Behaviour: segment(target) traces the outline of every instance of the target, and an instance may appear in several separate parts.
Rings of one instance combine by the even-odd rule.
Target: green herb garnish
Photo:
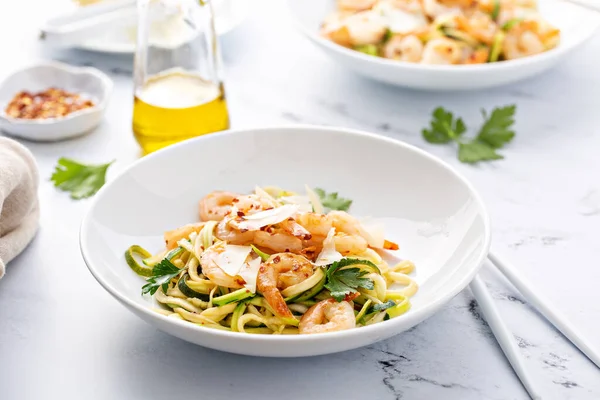
[[[147,294],[154,295],[160,286],[165,294],[168,289],[168,286],[172,278],[178,275],[185,267],[181,268],[178,268],[166,258],[162,260],[162,261],[155,265],[152,271],[152,276],[147,279],[147,284],[142,287],[142,294]]]
[[[477,136],[471,139],[467,139],[462,136],[466,131],[466,126],[461,118],[454,118],[452,113],[440,107],[436,108],[433,112],[429,129],[423,129],[422,133],[425,140],[430,143],[443,144],[454,142],[458,144],[458,157],[461,162],[468,163],[501,159],[504,157],[495,151],[501,148],[515,137],[515,133],[511,128],[514,123],[514,117],[516,109],[516,105],[504,106],[506,107],[495,108],[489,116],[483,109],[482,114],[484,118],[484,123]]]
[[[371,311],[376,312],[385,310],[392,307],[396,305],[396,303],[392,300],[388,300],[388,301],[381,304],[376,304],[373,306]]]
[[[347,295],[358,292],[357,288],[361,287],[370,290],[374,288],[373,280],[363,277],[369,273],[358,268],[352,268],[340,269],[352,265],[367,265],[376,267],[372,262],[365,260],[344,258],[342,260],[335,262],[328,266],[326,273],[327,281],[324,286],[330,291],[332,297],[339,302],[343,301]]]
[[[76,199],[86,198],[94,195],[105,183],[106,171],[112,162],[106,164],[92,165],[83,164],[64,157],[59,159],[54,172],[51,177],[51,180],[57,188],[71,193],[71,198]]]
[[[338,192],[326,193],[324,189],[316,188],[314,190],[319,197],[323,206],[329,210],[333,210],[348,211],[352,203],[352,200],[346,199],[338,196]]]

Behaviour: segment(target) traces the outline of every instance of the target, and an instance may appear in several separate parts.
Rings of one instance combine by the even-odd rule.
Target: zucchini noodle
[[[410,298],[419,290],[416,281],[410,276],[415,270],[414,263],[406,260],[390,265],[386,262],[387,252],[378,247],[372,247],[370,241],[384,236],[369,234],[367,239],[356,240],[352,235],[366,230],[365,226],[357,225],[348,231],[341,229],[360,222],[344,212],[321,214],[302,210],[330,207],[321,189],[307,189],[309,194],[305,196],[273,187],[257,188],[254,195],[231,197],[230,215],[218,208],[226,206],[216,201],[212,214],[248,224],[249,229],[236,231],[235,225],[223,228],[217,220],[188,225],[165,233],[165,242],[176,245],[175,249],[161,250],[153,255],[135,244],[126,253],[126,260],[133,270],[146,277],[155,299],[162,306],[155,311],[170,318],[179,319],[207,328],[250,334],[297,334],[321,332],[331,326],[336,330],[372,325],[401,315],[410,309]],[[273,251],[269,236],[274,232],[288,236],[287,243],[304,243],[291,234],[302,236],[307,243],[290,251]],[[340,227],[339,238],[345,250],[338,250],[336,230],[331,230],[327,236],[331,241],[328,245],[322,232],[328,230],[309,224],[330,223],[328,218],[346,218],[334,224]],[[262,232],[262,240],[241,241],[237,239],[230,244],[231,235],[216,237],[224,229],[229,229],[235,234],[253,238],[252,229]],[[328,320],[328,309],[336,307],[335,315],[341,315],[343,320]],[[131,261],[133,253],[142,255],[144,265]],[[310,229],[318,229],[320,233],[310,243]],[[261,211],[269,223],[261,227]],[[307,218],[298,217],[302,213],[315,214]],[[386,240],[394,246],[385,247],[394,251],[399,246]],[[276,282],[269,286],[269,278],[274,275]],[[247,213],[256,213],[253,218],[244,219]],[[296,208],[294,201],[307,201]],[[318,258],[320,252],[324,252],[328,255]],[[336,193],[331,199],[338,200]]]

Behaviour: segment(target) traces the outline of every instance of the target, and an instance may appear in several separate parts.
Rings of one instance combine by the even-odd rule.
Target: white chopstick
[[[551,306],[547,299],[540,294],[535,292],[532,285],[526,282],[520,275],[517,269],[506,260],[494,253],[490,252],[487,256],[492,262],[506,277],[522,294],[527,300],[531,304],[584,354],[600,369],[600,352],[592,347],[591,343],[583,338],[583,337],[569,321],[555,308]]]
[[[512,334],[505,325],[494,302],[485,285],[477,275],[471,283],[470,287],[477,301],[482,312],[496,339],[515,372],[532,399],[537,400],[542,398],[534,388],[532,381],[525,368],[522,356]]]

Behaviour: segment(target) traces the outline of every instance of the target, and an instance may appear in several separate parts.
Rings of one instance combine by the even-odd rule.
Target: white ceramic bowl
[[[368,345],[407,330],[430,316],[467,286],[477,272],[488,251],[490,240],[490,228],[488,216],[480,197],[466,180],[445,163],[412,146],[376,135],[339,128],[297,126],[293,127],[238,130],[209,135],[177,144],[143,158],[105,186],[95,197],[81,225],[80,242],[83,257],[90,271],[101,285],[126,307],[147,322],[168,333],[196,344],[224,351],[255,356],[294,357],[331,353]],[[138,244],[152,251],[159,251],[164,247],[163,231],[197,220],[197,205],[200,198],[216,189],[249,192],[257,185],[274,185],[300,191],[305,183],[339,193],[354,200],[351,211],[356,215],[384,218],[387,237],[400,244],[399,257],[414,260],[419,291],[412,299],[412,309],[400,317],[366,327],[325,334],[287,336],[246,334],[209,329],[161,315],[152,310],[155,301],[140,294],[144,281],[130,269],[124,259],[123,253],[131,244]]]
[[[503,62],[474,65],[455,65],[445,66],[410,63],[370,56],[351,50],[320,37],[318,33],[320,25],[329,12],[335,9],[335,0],[287,0],[291,15],[302,32],[337,62],[367,77],[395,85],[418,89],[443,91],[448,90],[470,90],[487,88],[515,82],[538,74],[552,67],[562,60],[567,59],[572,50],[578,47],[591,37],[600,24],[600,14],[565,1],[553,0],[539,0],[542,16],[562,30],[561,43],[557,48],[539,55]]]
[[[31,140],[44,142],[62,140],[82,135],[90,131],[100,123],[110,96],[113,84],[108,76],[95,68],[87,67],[76,67],[56,62],[46,62],[25,68],[7,77],[0,85],[0,129],[11,135]],[[55,87],[71,92],[80,93],[92,99],[96,103],[93,107],[72,113],[60,118],[28,120],[9,117],[4,111],[7,105],[17,93],[24,90],[32,92],[43,91],[51,87]]]

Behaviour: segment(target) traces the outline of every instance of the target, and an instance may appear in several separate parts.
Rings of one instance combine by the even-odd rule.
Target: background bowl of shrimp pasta
[[[80,228],[80,247],[86,265],[99,284],[129,310],[154,327],[190,342],[218,350],[247,355],[273,357],[294,357],[318,355],[359,348],[396,335],[432,316],[470,283],[487,255],[490,243],[490,222],[483,202],[469,182],[444,162],[411,145],[370,133],[340,128],[299,125],[295,126],[233,130],[188,140],[142,158],[104,186],[94,198]],[[213,269],[211,254],[230,240],[219,231],[226,226],[234,233],[235,223],[244,228],[237,233],[256,232],[256,254],[241,253],[250,267],[223,275],[227,268],[215,260],[223,271]],[[295,253],[288,257],[302,257],[313,276],[299,283],[310,288],[289,302],[291,286],[268,288],[261,274],[274,262],[284,266],[288,256],[272,258],[281,252]],[[197,279],[231,280],[231,276],[243,276],[242,284],[249,285],[255,261],[256,286],[233,300],[243,289],[211,289],[210,296],[184,299],[211,282]],[[156,256],[144,258],[144,265],[154,265],[143,278],[132,259],[143,253],[159,254],[160,266],[176,269],[165,281],[150,274],[157,271]],[[258,242],[258,231],[266,235],[274,230],[293,239],[285,250],[276,243]],[[278,289],[294,314],[279,326],[279,310],[272,300]],[[277,200],[282,206],[270,206],[251,215],[254,204],[244,208],[243,203],[256,198]],[[349,312],[341,319],[326,313],[315,317],[316,306],[325,303],[343,307],[338,312]],[[337,246],[358,235],[368,237],[359,253]],[[355,268],[334,270],[351,259],[362,259],[367,272]],[[232,307],[212,323],[203,316],[225,307]],[[377,284],[399,278],[397,292],[393,283],[380,295]],[[309,282],[317,272],[326,283],[315,290]],[[305,228],[313,234],[301,237],[307,247],[293,247]],[[332,217],[333,222],[319,235],[317,230]],[[353,224],[360,224],[360,233],[352,234]],[[239,193],[229,197],[215,190]],[[373,226],[382,227],[380,240],[376,231]],[[323,244],[309,245],[319,237]],[[212,217],[214,222],[198,222]],[[189,251],[186,259],[177,258]],[[315,218],[309,222],[301,216]]]
[[[546,0],[287,0],[291,17],[305,35],[335,61],[364,76],[390,84],[416,89],[440,91],[481,89],[516,82],[543,72],[565,59],[570,52],[591,37],[600,24],[600,14],[566,1]]]

